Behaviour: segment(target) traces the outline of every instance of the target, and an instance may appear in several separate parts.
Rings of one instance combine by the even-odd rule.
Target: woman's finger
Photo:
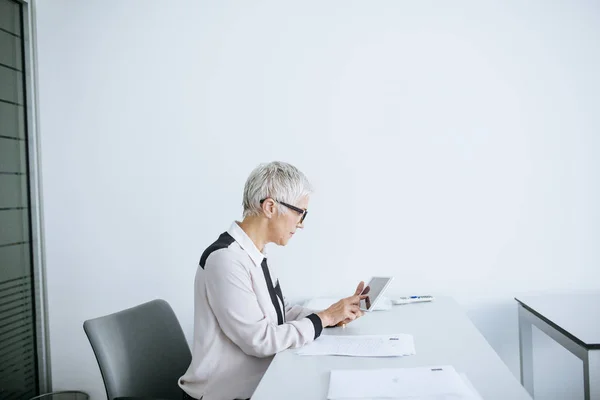
[[[364,281],[361,281],[358,285],[357,287],[354,295],[359,295],[363,292],[364,288]]]

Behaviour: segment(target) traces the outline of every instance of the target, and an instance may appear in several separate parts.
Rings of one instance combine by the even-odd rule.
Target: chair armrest
[[[150,397],[146,396],[142,397],[129,396],[126,396],[122,397],[117,397],[112,400],[174,400],[172,399],[165,399]]]

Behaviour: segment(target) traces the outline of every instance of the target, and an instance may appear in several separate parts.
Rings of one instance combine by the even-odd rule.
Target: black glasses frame
[[[296,212],[301,215],[301,218],[299,223],[302,224],[307,216],[308,210],[297,207],[281,201],[275,200],[277,199],[271,199],[278,203]],[[260,202],[261,205],[267,199],[263,199]]]

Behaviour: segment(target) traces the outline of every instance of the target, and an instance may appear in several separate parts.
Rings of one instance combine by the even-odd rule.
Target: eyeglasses
[[[276,202],[296,212],[301,215],[301,219],[300,219],[299,223],[302,224],[306,217],[308,212],[306,209],[299,208],[289,204],[273,199]],[[261,205],[267,199],[263,199],[260,202]]]

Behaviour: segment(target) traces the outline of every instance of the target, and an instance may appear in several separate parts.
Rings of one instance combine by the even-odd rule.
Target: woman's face
[[[291,209],[280,203],[275,202],[275,206],[280,209],[287,208],[286,213],[275,213],[271,220],[270,233],[271,231],[270,241],[284,247],[295,233],[298,228],[303,228],[304,226],[301,220],[303,215],[297,211]],[[305,197],[296,203],[291,205],[300,209],[306,210],[308,207],[309,198]]]

